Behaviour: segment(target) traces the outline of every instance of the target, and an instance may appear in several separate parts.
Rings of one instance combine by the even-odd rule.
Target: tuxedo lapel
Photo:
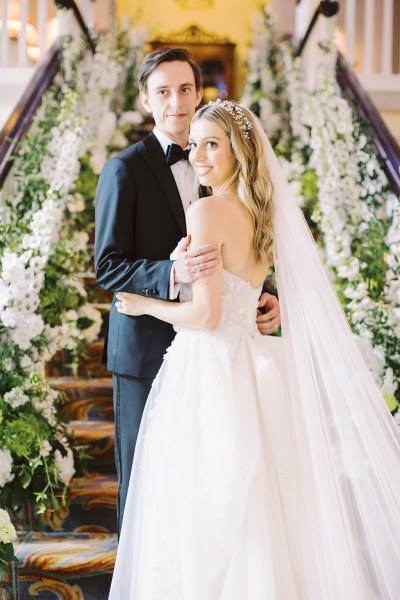
[[[143,140],[141,145],[138,149],[140,153],[153,171],[155,177],[159,182],[183,235],[186,236],[186,224],[184,210],[177,186],[170,167],[167,164],[164,152],[156,137],[152,133]]]

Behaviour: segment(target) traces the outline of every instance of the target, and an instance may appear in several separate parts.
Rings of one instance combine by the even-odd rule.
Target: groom
[[[180,283],[190,283],[213,272],[221,258],[218,249],[210,244],[189,250],[190,239],[186,232],[185,209],[199,197],[194,171],[186,159],[190,121],[201,101],[203,93],[200,71],[185,49],[160,49],[146,56],[139,72],[140,99],[145,109],[154,116],[155,128],[150,135],[106,163],[99,179],[96,195],[96,226],[95,265],[97,281],[103,287],[114,292],[123,291],[169,300],[177,299]],[[152,382],[160,367],[166,350],[175,335],[171,325],[148,316],[132,317],[121,314],[115,309],[115,296],[110,313],[109,327],[105,348],[108,369],[113,373],[115,428],[115,452],[118,481],[118,530],[120,531],[137,435],[144,407]],[[280,323],[279,306],[275,296],[264,293],[260,300],[260,306],[268,309],[268,315],[257,318],[261,333],[271,333]],[[176,261],[168,259],[181,238]]]

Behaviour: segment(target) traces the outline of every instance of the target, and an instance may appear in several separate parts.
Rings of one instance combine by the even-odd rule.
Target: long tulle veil
[[[400,599],[400,448],[398,431],[391,415],[361,356],[306,222],[261,125],[257,121],[257,128],[264,144],[267,166],[273,182],[276,211],[274,220],[275,240],[274,256],[281,310],[283,335],[287,354],[295,453],[295,471],[299,520],[299,538],[307,556],[314,555],[316,569],[301,568],[306,600],[322,599],[320,589],[325,590],[323,600],[365,600],[371,598],[396,600]]]

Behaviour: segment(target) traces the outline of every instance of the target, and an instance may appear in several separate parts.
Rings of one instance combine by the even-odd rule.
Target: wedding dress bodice
[[[228,332],[235,335],[242,333],[246,333],[252,335],[257,331],[256,322],[256,312],[261,291],[261,287],[257,288],[252,287],[248,282],[226,270],[223,270],[223,288],[222,315],[220,323],[217,330],[223,332]]]
[[[254,288],[245,280],[224,269],[223,270],[222,312],[221,320],[217,328],[214,332],[215,335],[221,335],[226,334],[230,337],[237,337],[244,333],[252,336],[257,330],[255,318],[259,299],[262,287]],[[181,286],[180,297],[180,301],[187,301],[191,300],[191,285],[184,284]]]

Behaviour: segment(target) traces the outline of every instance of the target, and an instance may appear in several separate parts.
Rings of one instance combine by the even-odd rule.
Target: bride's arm
[[[193,294],[192,301],[181,303],[172,303],[161,300],[125,293],[118,293],[117,309],[125,314],[138,316],[145,314],[178,326],[197,329],[212,330],[218,326],[221,317],[222,299],[222,262],[220,262],[215,272],[209,276],[196,280],[192,285]],[[188,231],[191,235],[191,244],[195,247],[207,243],[213,243],[221,249],[223,242],[221,211],[221,202],[212,197],[199,200],[190,207],[186,215]]]

